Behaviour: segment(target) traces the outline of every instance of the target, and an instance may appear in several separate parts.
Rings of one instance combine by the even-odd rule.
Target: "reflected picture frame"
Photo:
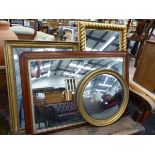
[[[36,48],[40,49],[47,48],[56,48],[65,50],[68,49],[72,49],[72,51],[76,51],[79,50],[78,45],[79,47],[78,42],[66,42],[48,41],[35,41],[17,40],[7,40],[3,43],[5,44],[4,49],[5,62],[7,79],[8,94],[10,119],[10,124],[11,134],[24,134],[25,132],[25,128],[21,128],[20,125],[18,107],[17,97],[16,82],[16,77],[14,61],[14,49],[19,49]],[[23,52],[25,52],[24,50]]]
[[[113,123],[119,119],[125,111],[128,104],[129,94],[129,90],[128,85],[121,75],[116,72],[112,70],[103,69],[99,69],[99,70],[92,71],[87,74],[81,81],[78,85],[77,91],[76,94],[76,100],[77,106],[81,114],[86,121],[93,125],[98,126],[104,126],[109,125]],[[116,113],[115,113],[111,116],[107,118],[103,119],[97,119],[89,115],[87,111],[85,110],[84,105],[83,94],[86,87],[89,82],[94,78],[98,76],[103,75],[104,74],[109,75],[115,77],[119,82],[122,87],[124,95],[123,96],[122,102],[120,107],[119,108]]]
[[[86,32],[85,32],[87,29],[98,30],[112,31],[116,31],[120,33],[119,42],[119,51],[121,51],[125,52],[127,48],[127,29],[126,25],[110,24],[101,23],[89,22],[85,22],[82,21],[78,22],[78,35],[79,47],[80,45],[79,49],[82,51],[86,51]]]
[[[93,59],[100,58],[123,58],[123,71],[122,75],[127,82],[128,80],[128,60],[127,53],[123,52],[113,52],[91,52],[91,55],[90,52],[76,51],[72,52],[44,52],[44,55],[43,52],[25,52],[20,55],[21,76],[22,80],[22,89],[24,102],[25,120],[25,128],[26,134],[46,134],[52,132],[54,132],[65,129],[65,128],[69,128],[86,123],[82,121],[82,122],[75,123],[63,126],[59,126],[55,128],[52,128],[40,130],[35,130],[34,127],[34,115],[32,105],[33,105],[31,95],[30,79],[29,66],[29,62],[38,60],[60,60],[64,59],[64,60],[68,59],[72,61],[73,59],[77,59],[90,58],[90,59],[95,58]]]

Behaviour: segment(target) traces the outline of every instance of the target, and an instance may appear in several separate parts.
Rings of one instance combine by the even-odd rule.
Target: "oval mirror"
[[[103,126],[108,125],[116,121],[124,112],[127,106],[129,95],[128,87],[125,81],[121,75],[114,71],[110,70],[94,70],[96,71],[89,72],[79,83],[76,95],[76,101],[80,112],[84,119],[88,122],[94,125],[99,126]]]

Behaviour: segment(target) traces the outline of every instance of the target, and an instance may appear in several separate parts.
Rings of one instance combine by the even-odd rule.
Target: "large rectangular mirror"
[[[107,24],[102,23],[86,22],[79,22],[78,25],[78,39],[80,43],[80,50],[85,51],[114,51],[118,50],[122,51],[126,51],[126,44],[127,44],[126,40],[127,34],[127,30],[125,25]]]
[[[128,81],[127,58],[126,53],[120,52],[117,53],[113,52],[108,53],[98,52],[94,52],[90,54],[89,52],[64,52],[32,52],[22,53],[20,59],[21,73],[22,89],[24,100],[25,121],[26,134],[38,134],[46,132],[58,130],[81,124],[83,120],[77,109],[75,101],[75,94],[77,86],[82,77],[83,77],[89,72],[93,70],[102,69],[109,69],[113,70],[117,72],[121,75]],[[104,81],[104,86],[109,87],[108,79]],[[37,76],[33,76],[35,72]]]
[[[24,120],[23,101],[22,97],[21,82],[20,71],[19,58],[20,54],[26,51],[34,52],[45,51],[52,51],[50,52],[59,51],[65,52],[68,51],[77,51],[78,49],[78,43],[76,42],[61,42],[41,41],[15,41],[8,40],[10,41],[5,41],[5,59],[7,78],[8,90],[9,104],[10,114],[11,130],[12,134],[19,134],[24,132],[25,124]]]

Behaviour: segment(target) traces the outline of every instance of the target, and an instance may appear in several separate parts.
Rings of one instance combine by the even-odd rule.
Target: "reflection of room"
[[[118,50],[119,48],[119,32],[115,32],[102,30],[95,30],[87,29],[86,32],[86,50],[89,51],[111,51]]]
[[[90,81],[86,87],[83,94],[84,102],[84,106],[86,111],[93,117],[97,119],[103,119],[110,117],[117,112],[119,105],[122,101],[122,88],[119,81],[114,77],[110,75],[104,74],[97,76]],[[120,100],[120,102],[116,102],[115,95],[121,93]]]
[[[80,58],[75,59],[63,59],[55,60],[57,59],[45,60],[38,60],[30,61],[30,67],[32,76],[31,77],[31,86],[33,90],[33,97],[34,105],[49,106],[51,105],[51,107],[58,110],[58,108],[56,108],[60,103],[64,105],[62,106],[67,109],[69,103],[72,105],[74,104],[75,94],[76,88],[81,78],[89,72],[94,70],[103,68],[112,69],[122,74],[122,68],[123,58],[103,58],[105,59],[99,58]],[[108,82],[112,83],[111,82],[112,77],[106,76],[109,78],[105,78],[105,81],[100,81],[99,86],[97,92],[93,92],[92,94],[98,93],[98,97],[101,96],[100,90],[102,89],[102,85],[103,83],[106,87],[105,91],[110,91],[110,88]],[[39,68],[40,73],[39,77],[35,77],[34,74],[36,73]],[[75,109],[75,106],[71,106],[70,107],[70,108],[74,107]],[[39,122],[40,126],[41,128],[41,124]],[[46,123],[44,123],[45,125],[46,127]]]
[[[106,68],[108,69],[111,68],[114,70],[120,72],[118,73],[122,73],[122,59],[118,58],[113,59],[111,58],[103,59],[97,58],[99,59],[89,59],[69,60],[61,60],[43,61],[41,66],[39,67],[40,71],[40,76],[39,78],[33,77],[31,79],[32,85],[32,89],[43,88],[51,88],[56,89],[63,88],[65,91],[67,97],[69,93],[71,97],[73,94],[74,96],[74,92],[79,80],[84,76],[87,72],[95,70],[95,69]],[[33,61],[31,63],[31,69],[35,71],[37,68],[38,67],[37,62]]]

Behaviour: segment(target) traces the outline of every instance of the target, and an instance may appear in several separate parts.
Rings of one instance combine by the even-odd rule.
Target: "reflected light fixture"
[[[72,63],[70,63],[69,66],[82,69],[89,70],[95,70],[95,68],[92,68],[88,66],[79,65]]]
[[[100,83],[97,85],[107,87],[112,87],[112,85],[104,84]]]
[[[107,47],[116,39],[118,32],[115,32],[115,33],[103,46],[98,50],[87,47],[86,46],[86,51],[102,51]]]
[[[115,34],[102,46],[99,51],[102,51],[112,43],[116,38],[118,32],[115,32]]]

